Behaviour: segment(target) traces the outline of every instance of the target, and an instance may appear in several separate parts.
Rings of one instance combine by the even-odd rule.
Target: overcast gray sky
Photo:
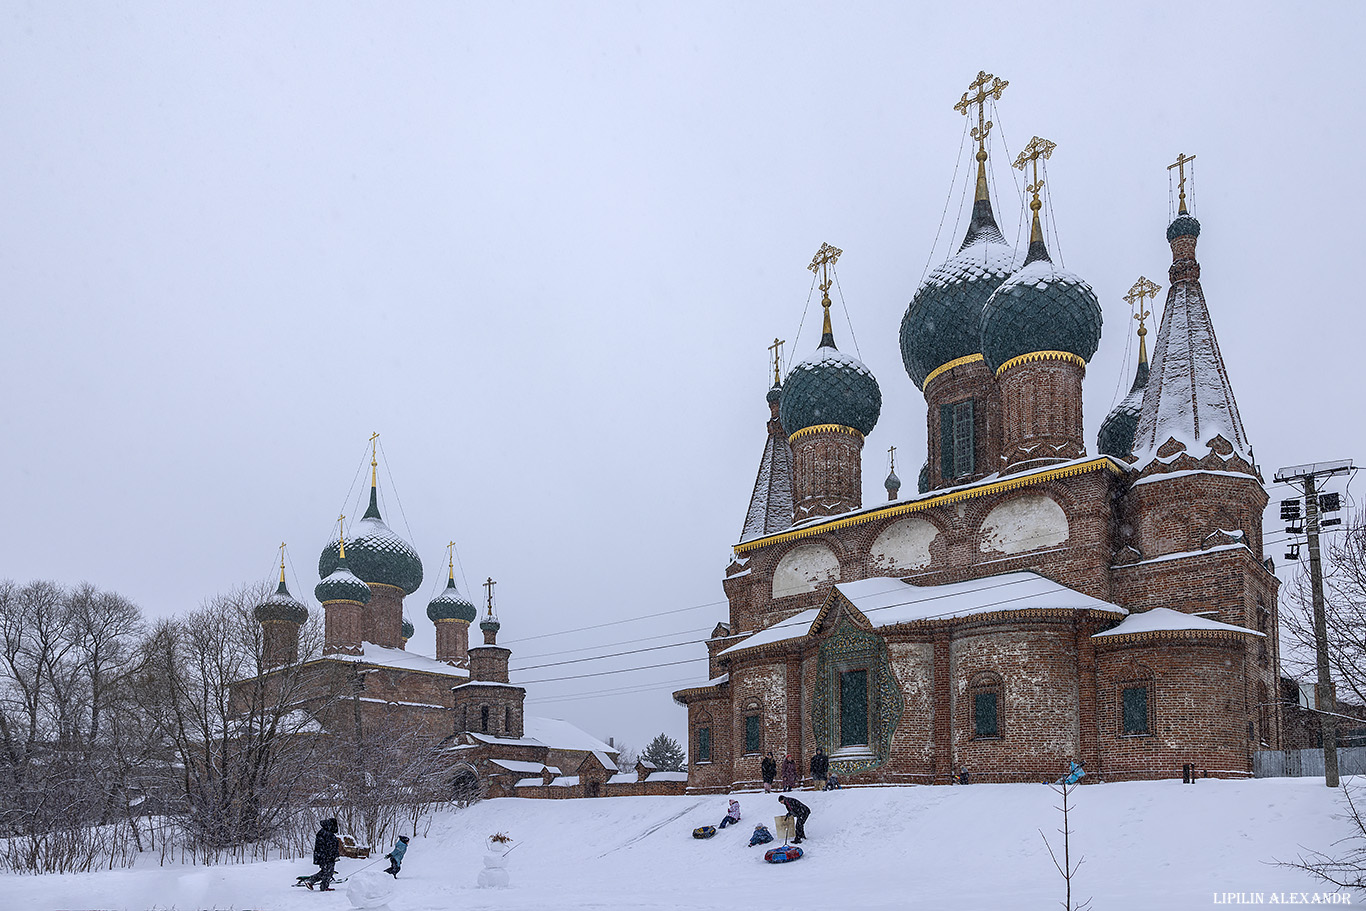
[[[880,499],[891,444],[910,493],[925,449],[924,403],[899,362],[898,323],[930,259],[949,255],[967,158],[955,103],[980,68],[1009,80],[992,138],[1016,152],[1034,133],[1058,142],[1047,176],[1061,259],[1096,288],[1107,323],[1085,385],[1088,440],[1113,402],[1132,328],[1122,296],[1140,273],[1167,285],[1168,162],[1193,152],[1202,279],[1244,421],[1268,480],[1278,464],[1366,455],[1360,407],[1360,71],[1361,4],[304,4],[7,3],[0,4],[0,277],[3,281],[0,471],[8,486],[0,532],[0,577],[93,581],[167,616],[241,582],[268,579],[279,541],[290,543],[292,588],[310,600],[318,560],[373,430],[383,434],[386,517],[422,554],[428,582],[408,603],[419,651],[434,647],[424,605],[444,579],[444,543],[455,540],[470,585],[492,574],[515,668],[595,654],[534,656],[652,636],[625,649],[674,642],[725,617],[720,577],[742,522],[764,437],[767,345],[795,337],[811,283],[805,266],[822,241],[845,249],[837,271],[860,353],[884,391],[883,417],[865,445],[865,501]],[[532,686],[533,709],[639,745],[661,728],[680,735],[685,717],[666,695],[676,682],[706,676],[697,646],[521,673],[528,680],[691,659],[691,664]],[[1010,237],[1023,210],[1001,147],[993,148],[997,213]],[[706,604],[696,609],[569,636],[530,637]],[[794,354],[809,354],[820,334],[814,300]],[[572,700],[564,696],[655,684],[655,691]],[[837,299],[836,335],[843,351],[856,349]]]

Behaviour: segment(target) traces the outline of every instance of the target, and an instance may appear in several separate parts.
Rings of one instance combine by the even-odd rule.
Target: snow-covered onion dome
[[[980,324],[981,352],[989,368],[995,373],[1006,363],[1023,356],[1040,352],[1065,352],[1088,362],[1097,349],[1101,334],[1102,318],[1099,303],[1090,285],[1074,274],[1055,266],[1050,259],[1042,241],[1032,241],[1026,263],[991,294],[983,311]]]
[[[889,473],[883,485],[891,498],[895,499],[901,486],[901,481],[892,468]]]
[[[1140,357],[1131,391],[1108,414],[1101,425],[1097,439],[1097,451],[1103,454],[1126,459],[1133,451],[1144,391],[1148,380],[1150,370],[1143,337],[1147,329],[1140,325]]]
[[[348,602],[367,604],[371,597],[369,586],[349,570],[346,557],[340,557],[332,569],[315,588],[315,596],[320,603]]]
[[[836,425],[851,428],[865,437],[871,432],[880,417],[881,399],[880,387],[872,374],[861,361],[838,351],[828,326],[828,312],[827,308],[827,328],[816,352],[793,367],[782,389],[779,415],[784,431],[790,436],[810,427],[822,425]]]
[[[772,404],[779,402],[782,394],[782,389],[780,383],[775,382],[766,395],[766,399],[767,403]]]
[[[1183,211],[1169,226],[1166,233],[1167,239],[1169,243],[1178,237],[1189,236],[1198,238],[1201,230],[1199,221]]]
[[[289,593],[282,574],[277,590],[254,608],[253,613],[256,620],[260,622],[275,621],[285,621],[301,625],[307,621],[309,614],[307,608]]]
[[[383,522],[377,503],[377,489],[373,482],[369,506],[362,519],[354,526],[346,547],[348,561],[353,572],[367,583],[387,585],[403,590],[405,594],[412,595],[420,587],[423,577],[423,567],[415,550]],[[319,561],[319,575],[327,577],[339,564],[339,541],[333,540],[322,551]]]
[[[979,186],[969,227],[959,251],[935,269],[917,291],[901,321],[900,344],[905,369],[918,388],[924,388],[928,376],[942,366],[981,353],[979,328],[984,307],[990,296],[1013,271],[1018,263],[1017,253],[1006,242],[995,221],[986,189],[984,171],[979,168]]]
[[[452,576],[444,590],[428,604],[427,613],[430,620],[434,622],[445,620],[460,620],[473,623],[477,615],[477,610],[471,602],[459,594]]]
[[[405,616],[402,621],[401,632],[401,638],[406,641],[412,638],[415,633],[415,628],[411,621]]]

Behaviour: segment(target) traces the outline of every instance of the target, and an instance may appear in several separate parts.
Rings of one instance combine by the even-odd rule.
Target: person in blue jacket
[[[409,841],[408,836],[399,836],[399,837],[392,850],[386,857],[390,862],[389,866],[385,871],[395,878],[400,870],[402,861],[405,854]]]
[[[1062,785],[1071,785],[1076,783],[1085,775],[1084,762],[1075,759],[1070,762],[1068,773],[1061,778],[1055,783]]]

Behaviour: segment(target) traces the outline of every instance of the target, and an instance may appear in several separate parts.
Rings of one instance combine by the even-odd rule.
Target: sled
[[[781,838],[785,840],[790,840],[795,838],[795,817],[784,815],[784,816],[774,816],[775,823],[774,828],[772,833],[775,838]]]
[[[692,837],[696,839],[708,839],[714,836],[718,830],[713,826],[702,826],[693,830]]]
[[[794,845],[786,845],[771,849],[765,853],[764,857],[767,862],[776,864],[781,863],[785,863],[799,859],[803,856],[803,851],[801,847]]]

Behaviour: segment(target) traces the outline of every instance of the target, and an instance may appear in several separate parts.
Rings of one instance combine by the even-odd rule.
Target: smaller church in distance
[[[1149,364],[1145,305],[1160,289],[1144,277],[1129,292],[1139,320],[1139,360],[1129,395],[1103,420],[1094,451],[1088,448],[1082,417],[1082,384],[1101,335],[1102,311],[1090,284],[1052,262],[1041,215],[1042,165],[1055,145],[1036,136],[1014,164],[1031,177],[1030,234],[1025,250],[1008,243],[996,221],[989,189],[988,114],[1008,84],[982,72],[955,108],[975,122],[976,190],[962,245],[915,290],[899,329],[904,368],[927,402],[928,451],[914,496],[902,497],[894,464],[883,503],[862,503],[862,448],[881,415],[881,390],[869,367],[838,349],[830,321],[831,271],[841,251],[825,244],[813,262],[826,315],[819,345],[782,378],[776,353],[767,439],[745,522],[723,581],[730,613],[706,642],[710,678],[673,695],[688,711],[689,792],[706,793],[756,786],[764,752],[804,761],[820,746],[843,781],[855,784],[946,784],[961,770],[982,782],[1051,781],[1075,758],[1101,781],[1175,777],[1187,763],[1212,776],[1251,776],[1253,751],[1279,748],[1277,579],[1262,549],[1262,515],[1268,499],[1217,343],[1195,252],[1202,225],[1187,211],[1185,154],[1178,157],[1179,205],[1165,233],[1172,252],[1167,295]]]

